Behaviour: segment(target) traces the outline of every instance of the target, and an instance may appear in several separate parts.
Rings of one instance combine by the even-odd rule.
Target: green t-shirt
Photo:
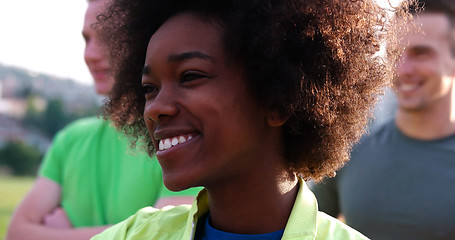
[[[112,127],[109,122],[93,117],[76,121],[66,127],[57,134],[41,165],[39,175],[57,182],[62,188],[61,205],[65,210],[74,227],[96,226],[117,223],[127,218],[141,208],[153,205],[160,196],[183,195],[196,195],[199,189],[191,189],[187,191],[175,193],[168,190],[163,186],[161,168],[156,159],[151,159],[145,154],[131,149],[128,139]]]
[[[197,222],[199,218],[207,213],[209,209],[207,192],[202,190],[191,206],[187,205],[183,205],[175,207],[166,207],[160,210],[149,207],[142,209],[136,214],[122,222],[93,237],[92,240],[116,240],[163,239],[170,240],[193,239],[196,231]],[[315,198],[301,178],[299,182],[300,187],[282,237],[283,240],[295,240],[299,239],[312,240],[366,240],[367,238],[355,230],[324,213],[318,211],[317,203]],[[264,208],[264,215],[268,211]]]

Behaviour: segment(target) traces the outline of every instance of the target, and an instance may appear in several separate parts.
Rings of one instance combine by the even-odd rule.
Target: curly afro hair
[[[105,106],[105,114],[135,142],[139,140],[145,140],[150,155],[154,152],[143,117],[145,100],[141,80],[141,73],[149,40],[156,30],[170,17],[180,12],[193,12],[223,27],[224,33],[223,39],[226,53],[233,59],[240,62],[245,68],[251,93],[268,108],[276,110],[288,118],[283,128],[283,144],[290,169],[307,179],[311,178],[317,181],[328,175],[332,175],[348,160],[351,147],[360,138],[371,115],[377,97],[393,76],[392,71],[398,52],[392,36],[398,31],[397,24],[390,21],[387,11],[372,0],[225,0],[221,1],[203,0],[113,0],[106,12],[99,17],[99,32],[109,51],[114,70],[116,82]],[[382,45],[387,43],[390,51],[384,55],[377,54]],[[403,19],[408,14],[400,14]]]

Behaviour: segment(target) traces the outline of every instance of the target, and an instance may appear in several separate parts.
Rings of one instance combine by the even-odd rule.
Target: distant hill
[[[57,132],[69,123],[77,119],[88,116],[93,116],[99,113],[101,98],[95,92],[92,86],[81,84],[71,79],[58,77],[47,74],[33,72],[26,69],[8,66],[0,63],[0,174],[7,172],[14,174],[35,174],[39,164],[39,160],[50,144],[53,137]]]
[[[92,106],[94,104],[99,105],[102,98],[97,95],[96,94],[92,86],[81,84],[69,78],[61,78],[46,74],[38,73],[21,68],[8,66],[0,63],[0,98],[26,98],[31,95],[42,97],[48,99],[61,99],[69,109],[81,109]]]
[[[22,68],[7,66],[0,63],[0,113],[18,122],[17,126],[25,126],[24,132],[29,132],[36,130],[49,137],[53,137],[55,133],[67,124],[79,118],[96,115],[100,113],[101,97],[96,94],[92,86],[81,84],[71,79],[65,78],[61,78],[47,74],[37,73]],[[10,134],[0,134],[6,136],[13,136]]]

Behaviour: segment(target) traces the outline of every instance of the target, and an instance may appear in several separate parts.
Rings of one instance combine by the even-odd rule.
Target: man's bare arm
[[[63,239],[70,240],[89,239],[93,236],[101,232],[109,226],[104,226],[84,228],[60,228],[45,226],[44,219],[47,215],[51,214],[55,209],[59,207],[61,198],[61,186],[48,178],[39,177],[30,191],[17,208],[13,216],[6,236],[6,240],[58,240]]]

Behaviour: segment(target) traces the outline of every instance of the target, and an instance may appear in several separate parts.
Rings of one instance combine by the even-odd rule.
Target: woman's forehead
[[[161,52],[165,51],[169,53],[176,54],[187,52],[201,52],[200,56],[205,55],[210,56],[214,58],[219,55],[223,48],[221,38],[221,31],[219,27],[217,27],[209,22],[204,22],[198,15],[190,13],[182,13],[169,18],[151,37],[148,45],[147,56],[153,56],[153,53]]]

